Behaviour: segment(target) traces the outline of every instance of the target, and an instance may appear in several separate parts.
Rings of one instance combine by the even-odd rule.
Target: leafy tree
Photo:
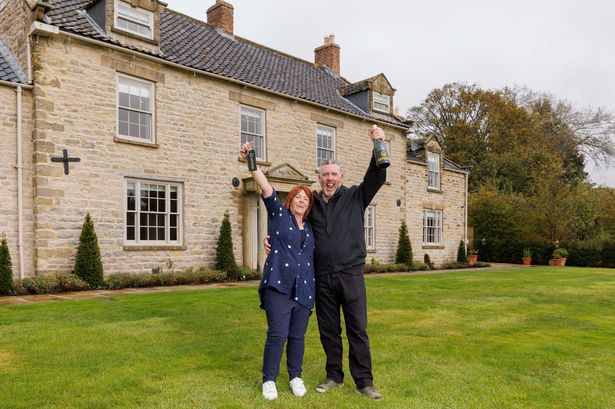
[[[99,245],[97,237],[91,217],[88,211],[82,228],[79,241],[79,245],[75,261],[74,274],[75,274],[94,288],[103,286],[103,278],[104,274]]]
[[[12,262],[6,238],[2,238],[0,245],[0,295],[8,295],[12,294],[14,289],[13,284],[13,279]]]
[[[408,231],[407,226],[404,219],[401,223],[399,231],[399,236],[397,250],[396,254],[395,263],[400,264],[405,264],[409,266],[413,265],[413,255],[411,243],[408,235]]]
[[[227,209],[224,215],[217,242],[215,264],[215,268],[218,270],[225,271],[230,279],[237,280],[239,276],[239,269],[236,263],[233,247],[232,238],[232,233],[229,213]]]

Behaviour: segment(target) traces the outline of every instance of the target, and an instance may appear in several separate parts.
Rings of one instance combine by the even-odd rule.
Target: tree
[[[239,269],[236,263],[232,240],[232,233],[229,213],[227,209],[225,213],[220,229],[219,236],[217,242],[215,264],[215,268],[218,270],[225,271],[231,280],[237,280],[239,275]]]
[[[399,230],[399,234],[398,245],[396,255],[395,262],[399,264],[405,264],[409,266],[413,265],[413,256],[411,244],[408,234],[407,224],[406,226],[405,220],[402,220],[401,225]]]
[[[458,247],[457,254],[457,262],[463,263],[467,262],[466,245],[464,240],[460,240]]]
[[[79,245],[75,261],[74,273],[94,288],[101,287],[104,283],[104,274],[99,245],[97,237],[89,211],[86,215],[79,239]]]
[[[13,282],[13,277],[12,262],[6,238],[2,238],[0,245],[0,295],[8,295],[12,294],[14,289]]]

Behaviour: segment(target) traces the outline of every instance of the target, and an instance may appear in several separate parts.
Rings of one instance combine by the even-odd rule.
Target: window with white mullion
[[[375,206],[368,206],[365,211],[364,220],[364,228],[366,248],[369,249],[375,249]]]
[[[118,75],[117,84],[118,93],[117,97],[118,113],[118,122],[117,129],[118,137],[125,137],[154,142],[153,122],[154,110],[153,112],[154,89],[153,83],[137,79],[123,75]]]
[[[153,38],[153,22],[154,16],[152,12],[140,8],[134,7],[130,4],[121,1],[117,1],[116,6],[116,18],[115,23],[116,27],[121,29],[150,39]]]
[[[126,182],[126,232],[125,239],[127,243],[136,244],[178,244],[180,236],[181,208],[180,185],[169,183],[131,180]]]
[[[377,92],[373,91],[373,108],[374,110],[386,113],[390,113],[390,96],[381,94]]]
[[[428,188],[440,189],[440,155],[432,152],[427,152],[428,162]]]
[[[317,169],[324,161],[335,159],[335,128],[323,125],[317,124]]]
[[[423,212],[423,244],[432,245],[437,245],[441,244],[442,240],[442,211],[438,210],[429,210],[425,209]]]
[[[240,144],[242,145],[249,141],[253,142],[256,158],[260,160],[265,160],[265,111],[247,106],[241,106],[241,139]]]

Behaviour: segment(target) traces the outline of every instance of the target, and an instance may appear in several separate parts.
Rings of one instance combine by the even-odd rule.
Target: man
[[[372,154],[371,162],[362,182],[357,186],[347,187],[342,185],[343,175],[339,162],[332,160],[324,162],[319,168],[320,192],[314,192],[314,203],[309,218],[315,236],[316,246],[314,259],[316,274],[316,310],[321,342],[326,355],[326,380],[315,389],[323,393],[343,385],[342,350],[340,307],[343,310],[349,347],[349,366],[358,393],[371,399],[380,400],[382,396],[373,385],[371,354],[367,332],[367,304],[363,270],[366,254],[366,248],[364,236],[364,212],[386,179],[386,170],[378,168]],[[383,130],[374,126],[370,132],[371,140],[384,139]]]

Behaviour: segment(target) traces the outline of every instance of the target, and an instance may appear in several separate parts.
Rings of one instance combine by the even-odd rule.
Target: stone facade
[[[2,200],[0,200],[0,237],[5,236],[7,240],[14,267],[15,276],[19,274],[18,241],[18,195],[17,154],[17,105],[16,88],[0,84],[0,159],[0,189]],[[32,100],[30,91],[24,90],[22,94],[22,146],[23,188],[24,230],[23,234],[24,254],[24,270],[30,275],[34,273],[33,216],[33,188],[32,143],[31,139],[32,131],[32,119],[31,114]]]
[[[245,163],[238,158],[240,142],[240,111],[242,104],[265,110],[265,157],[260,165],[265,171],[286,164],[309,180],[316,181],[316,131],[318,123],[335,128],[337,159],[342,162],[345,185],[359,184],[370,160],[372,144],[368,136],[372,123],[357,117],[185,69],[131,52],[59,35],[32,43],[33,91],[24,95],[24,138],[26,217],[26,276],[72,271],[81,227],[87,212],[91,214],[99,240],[105,272],[150,272],[170,258],[177,269],[213,265],[218,233],[225,210],[230,212],[236,258],[239,264],[254,266],[262,261],[261,238],[267,228],[257,210],[263,206],[245,183],[250,177]],[[405,129],[381,123],[391,147],[391,164],[387,183],[372,202],[375,209],[375,248],[369,251],[368,258],[385,263],[394,261],[399,227],[402,220],[407,222],[416,259],[421,261],[425,252],[438,264],[455,258],[458,241],[464,237],[465,174],[443,170],[441,192],[427,190],[427,169],[425,165],[408,162]],[[175,245],[135,246],[126,243],[126,181],[130,180],[177,183],[181,188],[181,241]],[[117,122],[118,74],[154,82],[155,136],[153,143],[137,142],[118,137]],[[16,265],[16,179],[14,167],[15,147],[15,88],[0,86],[0,152],[5,159],[0,165],[0,185],[10,198],[0,202],[0,231],[6,231]],[[425,207],[444,210],[443,246],[425,249],[422,244],[422,211]],[[70,172],[65,176],[62,163],[51,162],[51,158],[61,156],[64,149],[81,162],[70,164]],[[245,181],[235,188],[231,182],[234,177]]]

